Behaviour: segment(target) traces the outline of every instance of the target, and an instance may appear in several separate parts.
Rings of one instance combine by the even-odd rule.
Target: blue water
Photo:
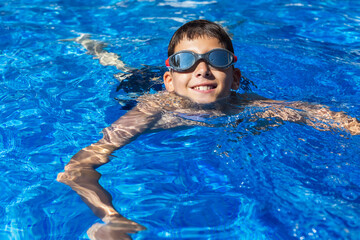
[[[17,0],[0,1],[0,152],[1,156],[0,169],[0,239],[88,239],[86,232],[91,225],[100,221],[70,188],[55,181],[57,174],[78,150],[100,139],[99,132],[128,110],[115,99],[133,99],[133,94],[115,90],[119,83],[113,76],[120,71],[111,66],[104,67],[78,43],[59,41],[89,33],[94,40],[108,43],[107,51],[117,53],[129,66],[141,68],[143,63],[157,68],[163,66],[170,37],[177,28],[187,21],[202,18],[220,22],[232,33],[235,51],[239,59],[237,65],[245,76],[255,82],[254,92],[273,99],[305,101],[329,106],[332,110],[345,112],[353,117],[360,117],[360,1],[261,0],[251,1],[210,0],[206,1],[145,1]],[[308,126],[286,123],[256,133],[243,125],[214,128],[196,127],[188,129],[177,129],[145,134],[116,153],[113,161],[98,170],[102,173],[101,184],[113,195],[115,207],[125,216],[145,226],[149,229],[133,235],[133,239],[360,239],[360,138],[341,131],[318,131]]]

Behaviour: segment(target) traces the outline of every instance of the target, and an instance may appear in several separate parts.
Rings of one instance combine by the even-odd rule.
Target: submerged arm
[[[58,174],[57,180],[68,185],[81,196],[82,200],[91,208],[94,213],[106,223],[122,220],[122,227],[127,228],[127,232],[136,232],[145,228],[131,221],[127,221],[117,212],[112,204],[112,196],[97,182],[102,175],[94,169],[109,162],[111,153],[132,141],[142,133],[151,127],[157,121],[160,116],[159,112],[140,110],[136,107],[120,118],[109,127],[103,130],[103,138],[99,141],[81,150],[71,158],[70,162],[65,167],[65,171]]]
[[[331,111],[328,107],[321,105],[313,105],[308,103],[300,102],[286,102],[278,101],[267,100],[263,101],[256,101],[255,105],[266,108],[264,109],[266,110],[256,115],[263,118],[270,117],[280,118],[281,120],[299,123],[303,123],[315,128],[319,130],[346,129],[350,134],[355,135],[360,135],[360,122],[355,118],[349,116],[342,112],[337,112]]]
[[[322,130],[339,129],[343,129],[347,130],[350,134],[355,135],[360,135],[360,124],[359,120],[346,114],[343,112],[336,112],[332,111],[327,107],[320,105],[311,105],[307,106],[305,105],[304,109],[308,116],[306,123],[311,126],[317,129]]]

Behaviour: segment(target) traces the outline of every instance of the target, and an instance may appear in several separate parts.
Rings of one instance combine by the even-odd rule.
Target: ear
[[[234,68],[233,71],[233,81],[231,87],[231,89],[236,90],[238,90],[240,86],[240,80],[242,76],[241,73],[240,69],[236,68]]]
[[[173,92],[174,90],[173,81],[173,77],[171,72],[170,71],[166,71],[168,72],[165,72],[163,76],[163,80],[165,85],[166,90],[169,92]]]

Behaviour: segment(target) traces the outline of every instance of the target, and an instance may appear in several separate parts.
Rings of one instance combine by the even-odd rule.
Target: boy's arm
[[[303,123],[313,127],[318,130],[345,129],[353,135],[360,135],[360,122],[355,118],[349,116],[342,112],[335,112],[330,110],[327,106],[319,105],[313,105],[308,103],[302,102],[288,102],[268,100],[264,100],[262,101],[254,101],[255,105],[266,108],[264,109],[266,110],[256,115],[260,117],[271,117],[280,118],[281,120],[299,123]]]
[[[343,129],[347,130],[350,134],[355,135],[360,135],[360,123],[358,119],[350,116],[342,112],[338,112],[332,111],[326,106],[320,105],[316,105],[304,104],[302,109],[307,113],[306,124],[307,124],[317,129],[322,130],[339,129]]]
[[[94,213],[106,223],[121,222],[121,227],[130,232],[138,231],[144,229],[142,226],[126,219],[117,212],[112,204],[112,197],[98,182],[101,176],[95,169],[109,162],[111,153],[132,141],[143,132],[152,127],[155,122],[160,118],[160,112],[154,110],[148,111],[136,107],[120,118],[109,127],[103,130],[104,137],[99,141],[81,150],[71,158],[70,162],[65,167],[65,171],[58,174],[57,180],[68,185],[81,196],[82,200],[91,208]]]

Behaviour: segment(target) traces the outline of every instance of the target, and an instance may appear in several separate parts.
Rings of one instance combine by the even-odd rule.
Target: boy
[[[342,113],[333,112],[322,106],[297,102],[291,103],[269,100],[254,94],[239,94],[234,92],[240,87],[241,71],[233,66],[237,59],[234,52],[231,40],[225,31],[217,24],[204,20],[196,20],[187,23],[178,29],[173,36],[168,47],[168,59],[165,64],[170,68],[163,76],[166,91],[151,95],[143,95],[135,107],[108,127],[103,130],[103,138],[97,142],[79,151],[65,167],[65,172],[59,174],[57,180],[68,185],[80,195],[84,201],[105,224],[94,224],[88,231],[89,237],[93,239],[131,239],[126,233],[134,233],[146,228],[121,216],[114,208],[110,194],[99,185],[98,181],[101,175],[94,169],[108,162],[111,153],[132,141],[142,133],[149,130],[173,128],[178,126],[207,125],[205,121],[200,122],[193,119],[216,117],[237,114],[245,108],[250,106],[259,107],[263,109],[252,116],[252,121],[261,118],[274,117],[281,120],[307,124],[321,130],[328,130],[332,128],[345,128],[352,134],[360,134],[360,123],[354,118],[349,117]]]

